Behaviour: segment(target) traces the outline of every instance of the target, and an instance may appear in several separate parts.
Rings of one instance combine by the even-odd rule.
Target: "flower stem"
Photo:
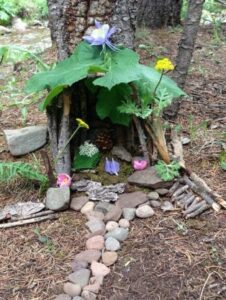
[[[157,90],[162,80],[164,74],[164,70],[162,70],[160,78],[154,90],[153,95],[155,96]]]

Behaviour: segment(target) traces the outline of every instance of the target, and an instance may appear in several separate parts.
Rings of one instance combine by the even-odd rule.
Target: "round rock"
[[[79,296],[81,292],[81,286],[77,284],[72,284],[74,283],[67,282],[66,284],[65,282],[63,289],[65,293],[72,297],[77,296]]]
[[[73,272],[75,272],[82,269],[86,269],[88,265],[88,262],[84,261],[78,261],[75,259],[74,259],[71,264],[71,265]]]
[[[88,263],[91,263],[93,261],[97,261],[99,260],[101,256],[101,252],[97,250],[86,250],[81,252],[75,256],[75,260],[80,261],[84,261]]]
[[[119,227],[119,224],[117,222],[113,221],[108,221],[106,225],[106,230],[109,231],[110,231]]]
[[[164,188],[159,188],[161,189],[157,189],[156,191],[159,195],[163,196],[169,193],[169,190]]]
[[[148,205],[144,205],[139,207],[136,209],[136,216],[140,218],[146,218],[150,217],[154,215],[154,210]]]
[[[106,275],[110,273],[110,269],[104,265],[104,264],[93,261],[91,265],[91,269],[93,276],[97,276],[95,277],[101,276],[105,277]]]
[[[116,262],[118,258],[118,254],[115,252],[114,252],[107,251],[103,253],[102,258],[103,263],[107,266],[107,267],[112,265]]]
[[[82,269],[80,270],[79,270],[70,274],[68,277],[68,278],[72,283],[80,285],[82,288],[88,284],[89,282],[90,274],[90,270],[88,269]]]
[[[130,224],[128,220],[126,219],[120,219],[119,222],[119,226],[126,229],[129,228]]]
[[[159,198],[159,194],[156,192],[151,192],[148,194],[148,198],[151,200],[158,200]]]
[[[106,238],[111,237],[112,237],[116,239],[121,242],[122,241],[126,240],[128,236],[128,232],[129,233],[128,229],[123,228],[119,227],[117,228],[116,228],[110,231],[106,234],[105,235]]]
[[[135,208],[123,208],[123,217],[129,221],[133,220],[135,218],[135,214],[136,210]]]
[[[103,236],[99,235],[95,236],[94,236],[90,238],[86,241],[86,248],[89,250],[102,250],[104,247],[104,240]]]
[[[106,250],[111,251],[116,251],[120,249],[121,247],[119,241],[112,237],[108,237],[105,242],[105,244]]]
[[[94,207],[95,207],[95,203],[91,201],[88,202],[82,207],[81,212],[82,214],[86,214],[92,211],[93,211]]]
[[[79,296],[76,296],[71,299],[73,300],[83,300],[85,299]]]
[[[150,204],[153,208],[157,208],[161,206],[161,202],[156,200],[152,200],[151,199]]]

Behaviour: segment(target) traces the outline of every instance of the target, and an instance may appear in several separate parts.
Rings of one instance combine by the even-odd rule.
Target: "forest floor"
[[[211,210],[194,219],[188,220],[183,219],[180,212],[163,213],[157,210],[154,217],[144,220],[137,219],[132,222],[129,237],[123,244],[122,250],[118,251],[119,259],[105,280],[98,299],[105,300],[159,300],[226,299],[226,212],[223,210],[216,214]],[[82,215],[71,211],[60,213],[60,218],[55,221],[48,221],[44,223],[0,231],[0,300],[50,300],[62,292],[62,287],[71,269],[70,264],[75,254],[84,248],[85,240],[81,239],[85,232],[84,219]],[[226,119],[225,115],[226,103],[226,43],[216,43],[210,30],[202,29],[199,34],[185,90],[190,96],[182,102],[178,120],[183,135],[190,137],[191,143],[184,147],[186,165],[191,168],[222,196],[226,197],[226,173],[219,167],[219,156],[222,149],[222,144],[226,139]],[[151,32],[142,29],[137,36],[138,44],[144,44],[148,46],[148,51],[140,51],[143,59],[147,62],[154,61],[157,56],[166,56],[174,59],[181,32],[180,30],[165,29]],[[34,69],[34,64],[23,63],[12,75],[12,70],[5,70],[5,77],[0,79],[0,85],[5,87],[1,95],[1,100],[4,105],[14,98],[13,92],[21,90],[24,84],[24,80],[28,78]],[[38,192],[31,186],[23,186],[17,185],[5,187],[1,186],[0,193],[0,207],[19,201],[35,200],[40,199]],[[0,160],[16,160],[5,149],[2,132],[3,129],[23,126],[20,111],[16,108],[3,110],[0,121]],[[40,113],[34,104],[29,109],[26,125],[46,123],[45,115]],[[51,242],[47,245],[40,243],[34,231],[38,227],[41,233],[48,236]],[[55,59],[54,49],[47,49],[43,55],[44,60],[48,62]],[[28,155],[23,160],[32,161],[32,156]],[[11,87],[12,76],[18,78]],[[40,159],[38,150],[35,155]]]

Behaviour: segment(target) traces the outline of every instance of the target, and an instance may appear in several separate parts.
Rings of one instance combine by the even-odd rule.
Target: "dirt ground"
[[[157,211],[155,217],[145,220],[136,220],[131,223],[131,229],[129,237],[123,244],[122,250],[118,251],[119,259],[111,273],[105,280],[98,299],[115,300],[137,300],[141,299],[150,300],[189,300],[226,299],[226,212],[222,210],[218,215],[209,211],[193,220],[184,220],[179,212],[165,213]],[[63,212],[58,220],[44,223],[0,231],[0,300],[49,300],[54,299],[54,295],[61,293],[63,283],[70,271],[70,263],[76,253],[84,248],[85,242],[82,237],[86,231],[83,217],[79,214],[72,212]],[[199,34],[192,63],[187,81],[186,90],[190,97],[183,101],[178,118],[182,135],[191,137],[191,143],[185,147],[185,158],[186,164],[202,177],[211,187],[225,198],[226,194],[226,173],[219,167],[219,156],[225,144],[226,120],[225,114],[226,104],[226,45],[222,43],[216,43],[210,30],[202,29]],[[149,47],[148,51],[141,51],[143,59],[148,62],[154,61],[157,56],[166,56],[174,59],[176,54],[176,46],[180,36],[180,30],[168,29],[149,33],[142,29],[137,36],[138,44],[145,44]],[[15,186],[6,188],[0,190],[0,207],[17,201],[36,200],[40,197],[37,191],[30,187]],[[3,111],[0,121],[0,160],[14,160],[5,150],[2,133],[2,129],[11,127],[22,126],[19,109]],[[33,105],[28,116],[27,125],[45,123],[45,115],[41,115]],[[21,79],[18,83],[18,88],[22,87],[23,78],[27,78],[34,68],[33,64],[24,66],[20,72]],[[35,232],[35,228],[39,228],[41,234],[48,236],[50,241],[48,245],[40,243]],[[44,53],[45,60],[54,60],[54,53],[49,50]],[[9,71],[0,84],[5,86],[12,75]],[[5,92],[1,95],[4,102],[10,95]],[[32,160],[32,156],[26,156],[25,160]],[[37,152],[37,159],[41,158]]]

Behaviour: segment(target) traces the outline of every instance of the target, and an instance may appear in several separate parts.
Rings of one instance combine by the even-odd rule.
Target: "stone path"
[[[89,201],[88,196],[82,196],[74,197],[71,202],[70,208],[76,211],[79,211],[87,217],[87,221],[85,225],[90,232],[86,235],[85,250],[77,254],[72,262],[72,273],[68,275],[67,280],[63,287],[64,293],[56,296],[55,300],[96,300],[104,279],[111,271],[110,267],[116,263],[118,258],[118,252],[123,246],[123,242],[128,238],[131,222],[135,218],[148,218],[155,214],[153,207],[161,207],[160,197],[167,195],[168,189],[163,189],[155,190],[148,194],[140,191],[129,193],[121,194],[118,199],[114,204],[97,201]]]

